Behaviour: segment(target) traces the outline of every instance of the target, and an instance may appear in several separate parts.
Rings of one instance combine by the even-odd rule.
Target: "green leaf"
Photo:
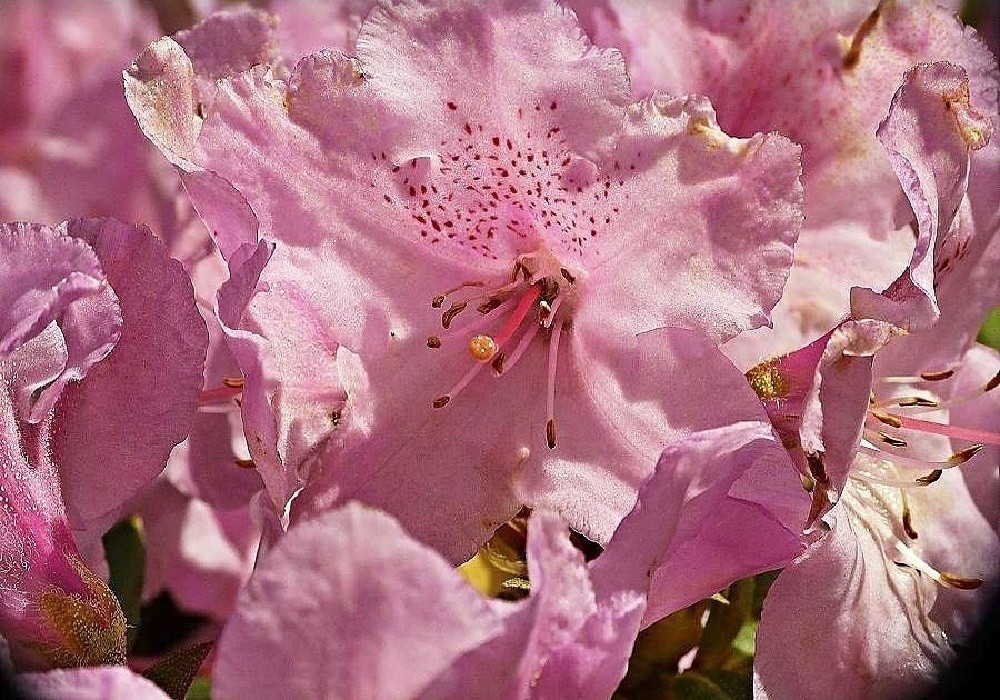
[[[210,641],[181,648],[167,654],[146,670],[142,675],[156,684],[168,695],[175,700],[184,700],[201,665],[215,643]]]
[[[199,676],[194,679],[186,695],[186,700],[210,700],[211,696],[211,678],[204,676]]]
[[[989,314],[981,328],[978,339],[982,343],[1000,351],[1000,307],[997,307]]]
[[[144,536],[141,521],[138,517],[134,516],[120,522],[105,535],[102,540],[110,574],[109,586],[118,599],[128,624],[128,644],[131,649],[140,621],[140,614],[145,568],[145,549]]]

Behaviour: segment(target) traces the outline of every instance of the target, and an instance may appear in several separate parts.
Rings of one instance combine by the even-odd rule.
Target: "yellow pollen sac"
[[[487,335],[477,335],[470,340],[469,345],[469,351],[472,358],[479,362],[488,362],[493,358],[497,350],[497,345],[493,338]]]
[[[791,388],[789,382],[781,373],[774,359],[762,362],[748,370],[745,375],[752,388],[762,400],[773,400],[783,398],[788,395]]]

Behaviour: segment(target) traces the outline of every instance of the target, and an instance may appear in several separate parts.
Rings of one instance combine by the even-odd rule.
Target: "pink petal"
[[[643,627],[725,587],[737,579],[784,565],[802,551],[800,535],[809,503],[790,460],[766,423],[748,421],[694,434],[669,446],[664,452],[651,479],[644,486],[635,510],[623,521],[604,554],[592,566],[599,594],[613,588],[642,588],[642,577],[650,573],[648,607],[643,618]]]
[[[252,522],[248,506],[226,511],[213,508],[205,502],[186,497],[168,483],[161,483],[147,494],[139,508],[146,540],[156,545],[147,549],[147,569],[144,598],[148,599],[163,590],[169,591],[173,600],[185,611],[207,615],[221,621],[227,620],[233,610],[237,594],[248,579],[255,559],[259,531]]]
[[[87,668],[56,670],[40,673],[21,674],[16,680],[18,690],[40,700],[86,700],[99,697],[103,700],[167,700],[169,696],[149,680],[122,666],[104,666]]]
[[[223,698],[267,695],[307,698],[344,697],[372,694],[388,697],[409,697],[462,652],[497,632],[500,620],[496,611],[439,555],[409,538],[397,524],[384,515],[353,504],[294,527],[262,561],[238,602],[237,609],[222,635],[213,674],[213,697]]]
[[[981,453],[961,471],[970,494],[984,518],[1000,535],[1000,470],[995,467],[1000,464],[1000,446],[986,445]],[[1000,353],[986,346],[975,345],[963,358],[952,389],[952,396],[961,397],[983,387],[1000,369]],[[960,404],[950,410],[950,422],[954,425],[1000,433],[1000,396],[995,388],[980,399]],[[954,448],[960,449],[968,445],[964,440]]]
[[[756,641],[755,671],[768,697],[908,697],[926,689],[938,669],[948,660],[950,653],[940,632],[922,622],[910,602],[933,596],[934,583],[910,570],[904,570],[885,558],[880,545],[864,524],[842,513],[832,520],[832,531],[780,574],[771,587],[765,602]]]
[[[122,337],[109,357],[93,368],[82,383],[67,386],[56,409],[53,452],[60,469],[64,495],[72,519],[82,523],[109,515],[163,469],[170,450],[188,434],[202,384],[202,369],[207,343],[206,328],[195,306],[191,284],[178,262],[168,259],[162,245],[147,231],[109,220],[68,221],[63,230],[94,247],[110,283],[120,300],[123,323]]]
[[[223,178],[196,165],[191,160],[198,131],[196,87],[190,59],[173,39],[163,38],[150,45],[124,74],[126,99],[144,134],[178,169],[195,206],[222,252],[228,254],[244,243],[256,240],[257,222],[245,199]],[[208,202],[217,202],[218,206],[210,206]]]
[[[269,4],[271,11],[279,18],[278,39],[284,58],[289,65],[293,65],[300,58],[324,49],[332,49],[353,53],[359,29],[364,18],[374,5],[374,0],[343,0],[333,3],[322,0],[275,0]]]
[[[5,356],[39,333],[50,323],[59,318],[70,304],[81,298],[98,294],[104,284],[104,275],[99,261],[91,249],[83,243],[61,235],[46,226],[30,224],[5,224],[2,229],[0,254],[4,283],[0,296],[0,355]],[[106,352],[114,344],[115,336],[113,330],[108,335]]]
[[[937,281],[946,277],[956,261],[968,254],[969,230],[955,229],[956,218],[966,191],[971,151],[986,146],[993,131],[988,119],[975,110],[995,107],[995,100],[983,105],[971,104],[970,87],[965,70],[952,64],[938,63],[912,69],[894,98],[887,118],[879,128],[879,137],[913,209],[918,228],[917,242],[909,269],[880,295],[865,289],[852,291],[852,313],[857,317],[880,318],[906,329],[919,330],[935,322],[939,314],[935,291]]]

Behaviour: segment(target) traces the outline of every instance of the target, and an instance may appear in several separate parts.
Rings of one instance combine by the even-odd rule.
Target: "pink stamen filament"
[[[552,328],[548,351],[547,384],[546,419],[546,429],[549,436],[549,448],[554,447],[554,406],[556,373],[560,338],[564,323],[560,320]]]
[[[1000,434],[943,424],[894,414],[889,414],[899,420],[903,428],[938,434],[958,439],[987,444],[1000,445]]]
[[[470,335],[474,332],[491,323],[496,321],[498,317],[503,315],[515,302],[515,298],[512,297],[488,313],[484,314],[480,314],[468,323],[457,327],[453,326],[443,332],[447,335],[454,335],[463,336]]]
[[[198,407],[201,412],[222,412],[230,410],[233,407],[232,400],[241,394],[242,390],[241,388],[223,386],[202,391],[199,400]]]
[[[454,399],[472,380],[487,363],[479,362],[475,362],[472,366],[466,373],[445,395],[450,399]]]
[[[499,332],[494,338],[498,348],[502,348],[510,339],[514,333],[534,307],[541,294],[540,288],[536,286],[531,286],[528,290],[521,298],[516,308],[507,319],[504,325]]]
[[[538,332],[541,326],[533,323],[524,333],[510,356],[504,360],[502,367],[502,373],[505,373],[516,365]]]
[[[965,462],[954,462],[947,460],[938,461],[930,460],[922,460],[868,447],[863,445],[858,448],[859,451],[879,459],[885,460],[902,467],[906,468],[923,470],[932,469],[948,469],[960,466]]]

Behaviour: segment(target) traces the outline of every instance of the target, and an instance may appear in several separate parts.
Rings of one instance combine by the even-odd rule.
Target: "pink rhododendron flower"
[[[0,557],[0,631],[28,663],[87,665],[123,662],[125,622],[115,596],[85,565],[71,530],[78,529],[85,549],[105,519],[119,517],[125,501],[162,469],[169,449],[180,440],[194,410],[205,347],[204,328],[195,312],[189,283],[148,232],[109,220],[70,221],[57,228],[13,223],[0,227],[1,308],[0,325],[0,424],[3,430],[0,487],[2,494]],[[173,353],[168,359],[162,349],[169,341]],[[141,444],[131,441],[135,434],[144,435]]]
[[[962,65],[969,72],[972,103],[984,106],[995,101],[994,58],[971,29],[962,26],[952,9],[924,0],[891,3],[868,0],[834,3],[788,3],[784,1],[708,3],[673,3],[650,0],[577,0],[573,3],[599,43],[620,46],[629,62],[633,89],[638,95],[653,87],[679,94],[696,92],[710,96],[723,129],[737,136],[773,129],[802,145],[807,221],[795,249],[795,263],[784,295],[773,315],[774,326],[743,335],[727,345],[727,352],[740,366],[749,367],[766,355],[789,352],[830,329],[848,309],[851,286],[884,289],[905,265],[912,248],[912,235],[893,216],[903,205],[903,192],[874,134],[905,71],[916,63],[943,60]],[[973,177],[995,191],[996,173],[977,169],[979,156],[973,162]],[[996,226],[993,213],[976,218],[976,226]]]
[[[168,231],[191,216],[190,206],[178,203],[178,181],[141,135],[121,98],[120,72],[142,45],[160,33],[150,10],[137,0],[110,0],[101,3],[82,0],[11,0],[0,6],[0,94],[3,105],[0,115],[0,220],[57,222],[70,217],[107,216],[147,224],[157,232]]]
[[[308,481],[292,510],[305,517],[353,497],[391,511],[415,534],[459,560],[524,503],[553,508],[587,536],[606,542],[665,443],[673,437],[726,422],[683,394],[698,348],[691,336],[675,346],[642,332],[669,325],[695,329],[717,342],[764,323],[780,293],[800,219],[797,148],[775,134],[734,141],[719,130],[707,100],[657,95],[629,106],[624,66],[617,53],[590,47],[568,12],[541,0],[503,7],[462,2],[375,8],[360,32],[355,60],[326,51],[306,57],[284,81],[280,69],[257,68],[220,82],[208,99],[200,63],[169,38],[151,45],[125,79],[131,105],[145,131],[186,174],[208,184],[189,188],[198,210],[218,233],[233,276],[221,293],[218,307],[247,380],[243,395],[244,424],[252,454],[278,508]],[[199,102],[206,119],[193,118]]]
[[[996,279],[997,250],[992,235],[971,231],[960,215],[970,152],[989,138],[989,123],[970,107],[965,72],[950,64],[930,64],[910,70],[879,133],[917,218],[918,238],[910,268],[881,294],[855,289],[855,312],[883,318],[849,321],[797,353],[763,363],[748,373],[814,493],[808,521],[830,531],[778,577],[766,601],[757,640],[756,682],[767,696],[904,697],[925,687],[954,656],[952,645],[969,636],[1000,579],[1000,545],[993,525],[982,516],[998,506],[995,474],[987,474],[974,497],[958,470],[996,472],[998,463],[976,459],[984,444],[1000,444],[1000,423],[976,428],[949,421],[950,408],[967,405],[985,416],[996,416],[999,366],[988,377],[977,367],[978,385],[959,394],[951,380],[967,349],[947,356],[960,341],[968,346],[973,333],[964,304],[984,309],[1000,300],[1000,283]],[[788,657],[789,644],[816,650],[816,655]]]

